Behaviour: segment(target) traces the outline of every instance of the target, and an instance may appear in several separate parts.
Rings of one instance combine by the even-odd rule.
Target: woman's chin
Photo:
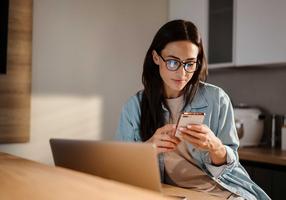
[[[177,84],[172,88],[175,90],[179,92],[183,90],[185,86],[185,84]]]

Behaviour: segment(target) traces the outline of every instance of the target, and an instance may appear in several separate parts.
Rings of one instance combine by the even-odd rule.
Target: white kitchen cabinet
[[[275,0],[271,1],[267,0],[228,0],[233,2],[232,19],[232,31],[224,31],[224,27],[220,25],[229,23],[220,20],[225,20],[219,12],[229,12],[225,8],[217,9],[222,0],[213,0],[210,4],[210,0],[169,0],[169,20],[178,19],[185,19],[194,22],[198,27],[202,35],[207,56],[210,68],[214,68],[228,66],[270,65],[282,63],[286,63],[286,12],[283,11],[286,9],[286,0]],[[227,53],[231,56],[231,60],[222,58],[222,62],[217,62],[221,59],[213,59],[213,53],[218,55]],[[212,43],[214,36],[221,45],[216,45],[213,47]],[[216,3],[214,7],[209,10],[211,3]],[[218,23],[218,25],[212,25],[213,22]],[[212,11],[215,7],[215,12]],[[227,13],[225,16],[229,16]],[[211,21],[209,18],[211,15]]]
[[[193,22],[198,28],[202,36],[203,41],[203,45],[207,55],[208,30],[208,0],[169,0],[169,12],[168,14],[169,20],[180,19],[188,20]]]
[[[286,61],[286,11],[285,13],[286,5],[286,0],[275,0],[271,1],[267,0],[236,0],[236,65],[258,65],[262,64],[285,63]]]

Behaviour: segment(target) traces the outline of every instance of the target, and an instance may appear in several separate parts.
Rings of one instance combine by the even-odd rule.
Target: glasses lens
[[[180,65],[180,62],[176,60],[167,60],[166,63],[167,68],[172,71],[174,71],[178,69]]]
[[[184,67],[187,72],[194,72],[196,69],[196,62],[188,62],[190,63],[186,63]]]

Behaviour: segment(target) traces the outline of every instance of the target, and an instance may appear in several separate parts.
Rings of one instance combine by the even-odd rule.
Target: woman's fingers
[[[183,133],[182,135],[183,139],[194,145],[196,147],[200,147],[204,146],[204,141],[198,138],[194,137],[191,135]]]
[[[163,134],[160,138],[160,140],[172,142],[172,143],[176,144],[180,143],[180,141],[177,137],[171,136],[167,134]]]
[[[187,128],[188,129],[193,131],[202,133],[206,133],[210,130],[207,126],[203,124],[199,125],[194,124],[192,125],[188,125]]]
[[[176,148],[177,144],[178,143],[175,143],[169,140],[167,136],[167,140],[161,139],[163,140],[158,141],[157,144],[156,143],[158,153],[167,152],[173,151]]]
[[[194,138],[198,139],[202,139],[204,136],[205,135],[200,132],[194,131],[187,128],[179,128],[180,132],[181,130],[182,135],[187,135]]]
[[[161,135],[155,139],[153,143],[155,143],[157,147],[171,148],[175,148],[179,142],[177,138],[164,134]]]
[[[176,147],[180,142],[180,141],[177,137],[173,136],[175,135],[176,125],[174,124],[167,124],[162,127],[157,129],[155,133],[147,142],[150,142],[156,145],[157,147],[157,151],[158,153],[163,152],[171,151],[175,149]]]
[[[174,124],[168,124],[164,126],[156,130],[158,131],[155,131],[159,133],[159,134],[163,134],[174,135],[175,133],[176,125]]]
[[[156,145],[157,145],[157,147],[171,148],[175,148],[176,146],[177,145],[169,141],[160,140],[162,141],[158,141]]]
[[[195,147],[206,150],[211,150],[218,144],[219,144],[218,140],[220,141],[209,128],[205,125],[188,125],[187,128],[181,129],[182,137],[187,141],[195,146]]]
[[[166,152],[170,152],[174,150],[173,148],[167,148],[161,147],[157,147],[157,152],[160,153]]]

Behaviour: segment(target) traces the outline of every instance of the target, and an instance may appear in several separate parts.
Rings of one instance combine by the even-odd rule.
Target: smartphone
[[[177,129],[181,127],[186,127],[187,125],[194,124],[202,124],[205,116],[205,113],[201,112],[185,112],[181,114],[178,120],[176,127],[176,131],[175,135],[176,137],[181,138],[181,132]]]

